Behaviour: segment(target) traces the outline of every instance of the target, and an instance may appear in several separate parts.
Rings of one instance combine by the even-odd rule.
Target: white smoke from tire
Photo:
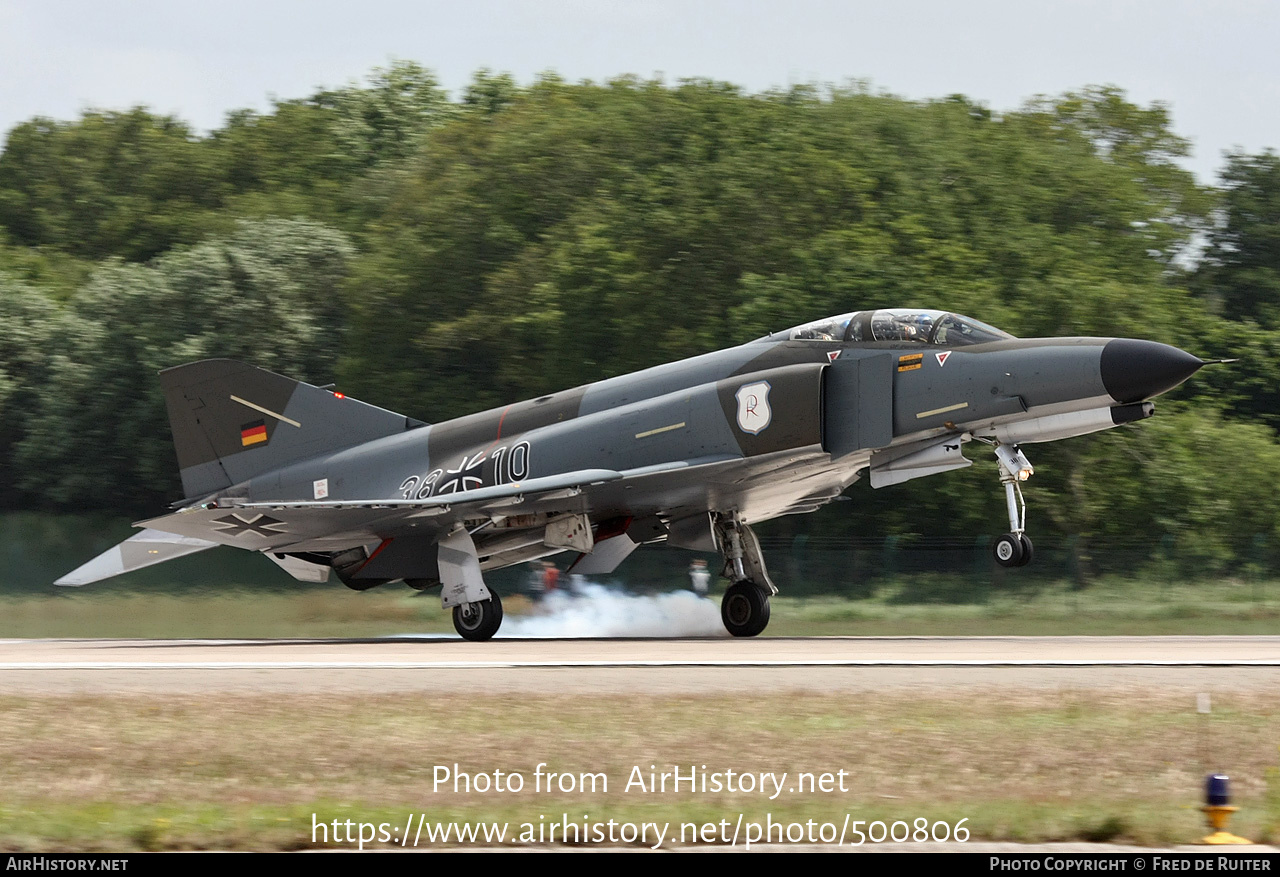
[[[601,638],[718,637],[729,636],[721,620],[719,602],[686,590],[643,596],[633,595],[595,583],[575,581],[569,588],[562,588],[547,595],[539,602],[536,614],[505,617],[497,638]]]

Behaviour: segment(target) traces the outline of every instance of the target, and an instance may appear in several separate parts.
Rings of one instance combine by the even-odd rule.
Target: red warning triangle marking
[[[937,352],[935,355],[940,367],[944,366],[947,360],[951,354],[951,351]]]
[[[831,351],[828,351],[827,354],[829,362],[833,362],[838,359],[841,354],[842,350],[835,350]]]

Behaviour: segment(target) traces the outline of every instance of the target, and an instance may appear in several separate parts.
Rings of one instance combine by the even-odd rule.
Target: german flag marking
[[[266,426],[264,420],[257,421],[243,425],[241,429],[241,436],[242,446],[249,447],[258,444],[267,442],[268,438]]]

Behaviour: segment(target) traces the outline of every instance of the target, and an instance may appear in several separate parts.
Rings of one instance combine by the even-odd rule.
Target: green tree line
[[[36,118],[9,130],[0,159],[0,507],[60,510],[117,509],[145,515],[181,496],[155,371],[206,356],[230,356],[344,391],[430,422],[730,345],[827,314],[883,306],[936,307],[972,315],[1021,336],[1104,335],[1164,340],[1207,358],[1241,358],[1237,366],[1208,369],[1160,402],[1160,416],[1134,428],[1034,448],[1037,476],[1028,486],[1037,532],[1102,542],[1180,536],[1191,560],[1225,567],[1239,561],[1258,535],[1280,540],[1280,498],[1269,488],[1280,464],[1280,156],[1232,154],[1217,186],[1203,187],[1176,162],[1188,151],[1163,105],[1136,106],[1116,87],[1092,87],[998,114],[962,96],[914,102],[862,88],[801,86],[756,95],[717,81],[569,83],[549,74],[526,86],[484,70],[453,100],[424,67],[401,61],[350,86],[276,103],[270,112],[236,111],[210,133],[144,109],[87,112],[73,122]],[[874,493],[864,488],[806,525],[829,533],[959,534],[1000,530],[1004,501],[985,457],[973,469]]]

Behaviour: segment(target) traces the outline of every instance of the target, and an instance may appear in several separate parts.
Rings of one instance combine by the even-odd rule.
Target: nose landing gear
[[[1034,555],[1034,547],[1025,532],[1026,505],[1019,485],[1034,473],[1034,469],[1027,458],[1017,446],[995,444],[995,452],[1000,466],[1000,478],[1005,490],[1010,532],[998,537],[993,544],[993,554],[997,563],[1004,567],[1021,567],[1030,563]]]

